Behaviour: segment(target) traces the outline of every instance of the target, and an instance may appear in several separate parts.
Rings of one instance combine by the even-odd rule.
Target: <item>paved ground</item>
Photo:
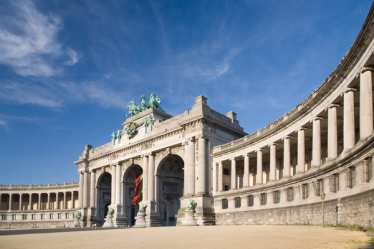
[[[244,248],[259,249],[330,249],[336,248],[345,249],[367,248],[368,238],[366,234],[362,232],[358,232],[311,226],[212,226],[208,227],[172,227],[125,229],[67,232],[0,236],[0,248],[9,249],[113,249],[139,249],[144,248],[151,249],[167,249],[171,248],[182,249],[192,248],[197,249],[240,249]]]

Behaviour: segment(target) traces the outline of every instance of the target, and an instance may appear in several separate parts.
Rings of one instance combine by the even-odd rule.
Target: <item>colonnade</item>
[[[0,211],[35,211],[46,210],[60,210],[73,209],[79,207],[77,202],[78,198],[78,191],[67,191],[65,192],[50,192],[28,193],[0,193]]]
[[[349,153],[356,144],[372,135],[373,131],[373,67],[364,67],[361,71],[359,77],[355,78],[352,83],[323,110],[301,125],[287,132],[281,131],[284,137],[269,136],[260,141],[240,149],[242,153],[234,152],[232,157],[224,156],[214,158],[214,192],[230,190],[262,184],[301,174],[307,171],[320,168],[325,162],[334,160],[341,155]]]

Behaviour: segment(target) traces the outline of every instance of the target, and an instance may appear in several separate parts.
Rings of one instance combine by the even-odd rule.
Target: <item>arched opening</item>
[[[133,226],[135,223],[135,218],[139,209],[139,204],[142,199],[142,187],[143,183],[142,178],[143,169],[138,165],[133,164],[126,171],[124,175],[123,182],[123,190],[124,197],[123,195],[124,203],[124,207],[125,217],[127,217],[127,221],[129,226]]]
[[[111,174],[110,174],[106,172],[99,177],[97,184],[97,203],[96,218],[98,225],[103,225],[106,216],[108,211],[109,206],[111,203],[111,184],[112,178]]]
[[[157,170],[157,198],[159,210],[160,218],[160,224],[164,226],[171,226],[176,225],[177,221],[178,212],[180,208],[180,199],[183,195],[184,167],[184,163],[182,158],[177,155],[169,155],[161,161]]]

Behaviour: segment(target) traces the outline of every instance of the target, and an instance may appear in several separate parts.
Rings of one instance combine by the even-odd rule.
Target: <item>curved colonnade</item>
[[[356,224],[370,226],[374,217],[372,205],[374,200],[373,157],[374,153],[373,114],[374,38],[373,9],[372,7],[359,35],[351,49],[335,70],[318,89],[301,104],[280,119],[261,130],[229,143],[215,147],[213,151],[213,187],[214,205],[217,224],[336,224]]]
[[[19,228],[30,228],[30,224],[32,228],[54,227],[73,227],[76,211],[79,209],[78,202],[79,189],[78,184],[72,183],[66,183],[64,184],[28,185],[0,185],[0,228],[6,229]]]

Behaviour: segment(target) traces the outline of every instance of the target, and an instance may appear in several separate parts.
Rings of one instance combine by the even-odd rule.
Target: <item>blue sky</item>
[[[163,108],[172,114],[178,114],[191,106],[196,95],[207,95],[209,105],[220,112],[235,111],[247,133],[262,127],[291,109],[310,94],[332,71],[351,45],[362,25],[370,7],[370,0],[358,0],[301,1],[297,0],[197,1],[94,1],[56,0],[42,1],[0,1],[0,183],[53,183],[77,180],[75,162],[86,143],[96,146],[108,142],[112,131],[118,128],[126,113],[126,105],[129,100],[154,92],[161,96]]]

